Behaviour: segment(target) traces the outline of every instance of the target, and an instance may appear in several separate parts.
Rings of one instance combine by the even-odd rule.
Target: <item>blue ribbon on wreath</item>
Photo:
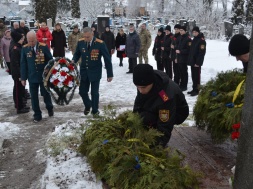
[[[141,166],[139,162],[138,156],[135,156],[135,159],[137,163],[134,167],[137,171],[138,170],[142,167]]]

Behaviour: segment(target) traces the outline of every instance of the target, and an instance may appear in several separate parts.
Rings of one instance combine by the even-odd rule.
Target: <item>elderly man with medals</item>
[[[24,86],[26,85],[26,81],[28,78],[31,96],[32,108],[34,112],[33,118],[34,122],[38,122],[42,120],[42,113],[40,109],[39,102],[39,89],[40,87],[40,92],[43,97],[44,97],[44,101],[46,105],[46,108],[50,117],[54,114],[53,110],[53,106],[50,95],[46,90],[43,84],[43,80],[42,75],[45,67],[49,60],[53,59],[53,58],[46,44],[40,43],[37,42],[36,35],[34,31],[30,31],[29,33],[28,31],[27,38],[28,44],[24,45],[22,49],[21,56],[21,81]]]
[[[79,39],[74,56],[72,61],[76,64],[81,56],[82,60],[80,67],[80,72],[81,78],[79,90],[79,93],[82,98],[85,107],[84,111],[84,115],[88,115],[91,112],[93,115],[95,117],[99,115],[99,88],[100,80],[102,76],[102,64],[101,57],[103,56],[107,73],[107,82],[111,82],[113,78],[113,72],[112,68],[111,57],[105,44],[103,41],[94,37],[92,29],[88,27],[83,29],[83,38]],[[91,98],[90,100],[88,93],[91,85]],[[92,112],[91,110],[92,107]]]

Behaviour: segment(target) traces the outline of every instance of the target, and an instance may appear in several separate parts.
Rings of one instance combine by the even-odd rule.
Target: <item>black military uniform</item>
[[[191,43],[191,39],[187,32],[186,34],[181,35],[180,39],[179,40],[178,47],[177,45],[176,50],[179,50],[180,52],[181,53],[177,54],[177,60],[179,68],[180,76],[180,81],[179,85],[182,91],[183,89],[183,91],[187,90],[188,78],[188,69],[187,65],[188,57],[190,49]],[[186,27],[185,26],[181,26],[181,30],[182,29],[186,31]]]
[[[157,70],[165,71],[164,70],[164,66],[162,60],[162,52],[161,48],[163,44],[164,40],[164,32],[163,28],[161,28],[157,30],[159,31],[157,32],[161,32],[161,33],[160,37],[159,35],[156,36],[154,45],[153,50],[153,56],[155,56],[155,59],[157,63]]]
[[[195,37],[194,38],[192,42],[189,55],[188,64],[189,65],[191,66],[191,73],[193,85],[193,90],[187,93],[190,94],[192,95],[190,96],[194,96],[198,95],[199,91],[200,81],[201,70],[201,66],[203,65],[205,53],[206,53],[206,42],[203,35],[199,30],[198,27],[194,27],[192,31],[197,31],[199,34]],[[196,65],[198,66],[195,66]]]
[[[183,123],[189,114],[189,108],[184,95],[176,83],[171,80],[166,73],[156,70],[154,71],[152,66],[145,64],[140,64],[135,67],[133,75],[133,81],[136,86],[145,86],[153,84],[152,88],[147,94],[143,94],[138,90],[134,105],[133,111],[139,113],[143,120],[144,125],[149,128],[151,127],[161,131],[165,135],[157,139],[157,143],[163,145],[161,146],[166,146],[171,137],[171,133],[175,124],[179,124]]]
[[[171,33],[167,35],[165,35],[163,45],[162,43],[162,47],[164,47],[164,50],[162,52],[162,59],[165,70],[167,74],[172,80],[172,62],[170,57],[171,45],[173,38],[173,34]],[[165,30],[167,30],[171,32],[171,29],[169,25],[167,26],[166,26]]]
[[[13,98],[15,105],[16,110],[17,108],[17,112],[18,114],[22,113],[26,113],[29,112],[29,107],[26,107],[25,102],[25,96],[24,94],[25,88],[22,84],[20,78],[21,78],[20,71],[20,63],[22,44],[21,44],[18,43],[23,36],[22,34],[18,34],[13,37],[13,44],[10,49],[10,64],[12,72],[11,73],[12,77],[14,81],[13,94]]]
[[[172,44],[173,48],[171,48],[171,53],[170,57],[173,65],[174,81],[175,83],[179,84],[180,78],[180,74],[179,70],[178,63],[175,62],[176,56],[176,48],[178,44],[179,40],[181,36],[180,33],[175,33],[173,38],[172,39],[171,46]],[[181,26],[178,24],[177,23],[174,27],[174,29],[180,29]]]

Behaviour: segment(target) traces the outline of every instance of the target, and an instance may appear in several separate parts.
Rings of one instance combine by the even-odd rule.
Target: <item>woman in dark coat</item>
[[[66,37],[64,32],[61,28],[61,26],[58,22],[55,26],[55,30],[52,32],[53,40],[51,42],[51,47],[53,50],[53,56],[56,57],[65,57],[65,49],[67,46],[66,41]]]
[[[153,56],[155,56],[155,59],[157,63],[157,70],[165,71],[164,70],[164,66],[162,60],[162,53],[161,55],[162,51],[161,48],[163,44],[164,40],[164,29],[162,28],[161,27],[158,31],[157,36],[156,36],[154,45],[153,50]]]
[[[115,45],[117,50],[117,56],[120,60],[120,62],[119,66],[122,67],[123,67],[123,60],[125,52],[125,48],[123,49],[121,48],[120,50],[120,46],[122,45],[126,45],[126,34],[125,34],[123,29],[120,29],[116,37],[116,41]]]

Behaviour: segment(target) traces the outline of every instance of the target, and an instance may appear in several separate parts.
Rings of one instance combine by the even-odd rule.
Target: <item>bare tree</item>
[[[105,6],[106,0],[97,0],[93,1],[89,0],[80,0],[80,8],[81,12],[84,17],[89,17],[93,20],[99,15],[103,14],[105,10]]]

